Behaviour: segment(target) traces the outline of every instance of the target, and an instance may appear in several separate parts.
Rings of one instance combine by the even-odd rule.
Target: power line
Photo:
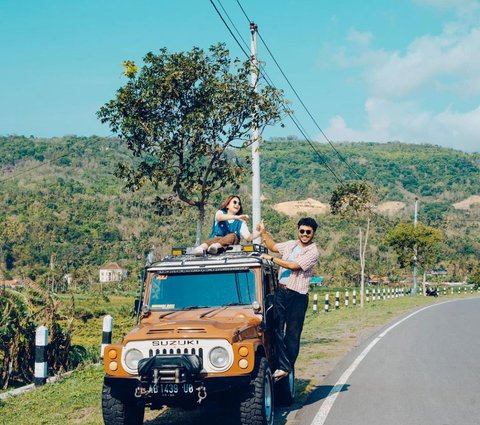
[[[318,156],[321,162],[340,184],[344,182],[342,181],[328,164],[323,155],[317,150],[312,142],[299,122],[297,118],[295,118],[293,113],[287,109],[283,103],[282,104],[283,110],[292,120],[294,124],[303,136],[317,156]],[[232,30],[229,26],[212,0],[209,0],[214,7],[217,13],[228,30],[247,58],[251,60],[251,56],[243,48],[238,39],[234,34]],[[262,70],[262,73],[266,82],[272,89],[277,90],[263,67],[255,64],[256,68]],[[226,11],[221,2],[217,0],[228,19],[245,45],[247,44],[242,37],[241,34]]]
[[[358,178],[362,181],[362,178],[351,166],[336,148],[318,124],[316,120],[311,113],[292,84],[280,65],[271,51],[266,42],[263,38],[260,32],[258,32],[259,37],[276,65],[299,101],[317,128],[321,133],[337,155]],[[247,20],[251,23],[251,21],[244,9],[238,0],[237,3]]]
[[[213,1],[214,0],[210,0],[210,2],[214,8],[228,30],[239,46],[245,55],[249,58],[250,58],[250,56],[245,50],[238,40],[233,32],[228,25],[223,16]]]
[[[27,173],[33,170],[49,164],[63,158],[71,155],[71,153],[68,153],[61,155],[52,159],[48,161],[43,161],[39,164],[37,165],[4,178],[0,179],[0,182],[4,182],[8,180],[13,179],[19,176]]]

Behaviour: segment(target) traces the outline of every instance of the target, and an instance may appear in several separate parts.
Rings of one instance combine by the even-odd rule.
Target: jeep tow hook
[[[204,385],[202,385],[196,388],[196,389],[198,393],[198,398],[197,403],[199,404],[207,397],[207,393],[206,389]]]

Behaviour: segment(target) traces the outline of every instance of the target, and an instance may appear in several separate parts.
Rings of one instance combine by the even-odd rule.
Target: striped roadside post
[[[318,296],[315,292],[313,299],[313,313],[317,313],[318,309]]]
[[[327,292],[325,295],[324,307],[324,311],[327,312],[329,311],[329,295]]]
[[[339,291],[337,291],[335,297],[335,309],[339,309],[339,304],[340,298]]]
[[[346,291],[345,294],[345,307],[348,307],[349,305],[349,291]]]
[[[103,322],[102,342],[101,347],[101,358],[105,357],[104,356],[104,351],[106,346],[111,343],[112,339],[113,318],[109,315],[108,315],[104,317]]]
[[[36,329],[35,346],[35,357],[34,380],[34,386],[41,386],[45,384],[47,380],[47,356],[48,334],[48,328],[42,325]]]
[[[372,302],[375,302],[376,300],[376,292],[375,287],[372,291]]]
[[[446,288],[444,285],[443,292],[444,296],[446,296]]]
[[[353,294],[352,305],[355,306],[356,306],[356,290],[353,290]]]
[[[382,293],[383,291],[383,300],[386,300],[386,291],[384,287]]]
[[[369,291],[370,290],[366,289],[366,301],[368,304],[369,300]]]

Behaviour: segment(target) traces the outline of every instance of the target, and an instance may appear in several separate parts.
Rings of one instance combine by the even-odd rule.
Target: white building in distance
[[[120,281],[128,275],[128,271],[124,268],[119,265],[115,262],[111,262],[102,267],[99,272],[99,279],[101,283]]]

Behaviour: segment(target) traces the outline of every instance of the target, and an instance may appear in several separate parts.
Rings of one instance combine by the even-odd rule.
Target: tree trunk
[[[202,231],[205,218],[205,207],[204,205],[200,205],[199,207],[198,205],[198,213],[197,224],[196,237],[195,246],[201,245],[202,241]]]

